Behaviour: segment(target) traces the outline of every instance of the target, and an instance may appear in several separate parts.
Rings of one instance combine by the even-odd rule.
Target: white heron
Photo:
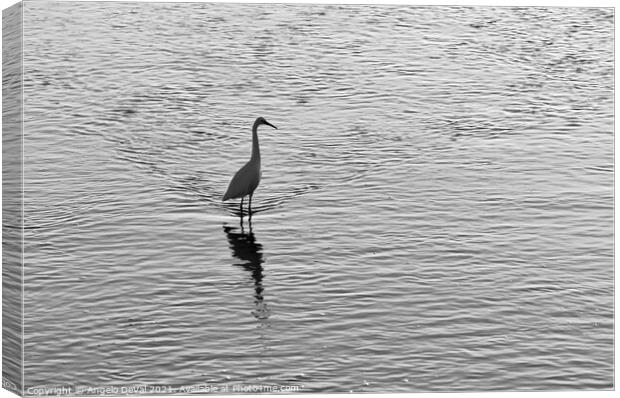
[[[258,117],[255,121],[252,130],[252,152],[250,160],[244,166],[240,168],[230,181],[228,188],[222,199],[222,201],[241,197],[240,210],[240,214],[243,218],[243,200],[246,195],[249,195],[248,215],[251,217],[251,204],[253,193],[259,184],[261,177],[261,161],[259,143],[257,130],[262,123],[277,129],[277,127],[268,122],[262,117]]]

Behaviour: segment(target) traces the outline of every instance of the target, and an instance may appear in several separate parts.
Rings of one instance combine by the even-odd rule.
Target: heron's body
[[[260,159],[251,159],[240,169],[237,172],[232,179],[227,190],[222,199],[224,201],[229,199],[242,198],[247,195],[252,195],[255,190],[259,185],[261,176],[260,163]]]
[[[250,200],[249,211],[251,216],[251,201],[253,193],[260,183],[261,175],[261,161],[258,134],[258,125],[265,124],[278,129],[263,118],[259,116],[254,123],[252,130],[252,154],[250,159],[244,166],[240,168],[230,181],[228,188],[222,199],[224,201],[236,198],[241,198],[241,215],[243,215],[242,206],[243,208],[243,198],[249,195]]]

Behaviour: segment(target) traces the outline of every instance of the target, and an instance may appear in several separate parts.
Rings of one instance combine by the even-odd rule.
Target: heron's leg
[[[250,219],[251,217],[252,212],[251,209],[251,205],[253,193],[252,192],[249,196],[249,201],[248,212]]]
[[[240,217],[243,218],[243,198],[244,200],[243,196],[240,203]]]

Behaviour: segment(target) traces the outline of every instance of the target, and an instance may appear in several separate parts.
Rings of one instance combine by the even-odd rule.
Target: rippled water
[[[27,2],[25,9],[25,386],[225,385],[246,384],[301,386],[302,391],[372,391],[379,392],[612,388],[613,382],[613,10],[588,8],[486,8],[373,6]],[[264,178],[254,197],[255,216],[241,228],[236,203],[222,204],[220,200],[233,173],[250,157],[250,124],[261,115],[280,129],[260,129]]]

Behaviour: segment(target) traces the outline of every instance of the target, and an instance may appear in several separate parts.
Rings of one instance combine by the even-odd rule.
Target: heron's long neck
[[[260,162],[260,152],[258,134],[257,132],[258,126],[256,123],[253,127],[252,132],[252,153],[251,160],[258,161]]]

